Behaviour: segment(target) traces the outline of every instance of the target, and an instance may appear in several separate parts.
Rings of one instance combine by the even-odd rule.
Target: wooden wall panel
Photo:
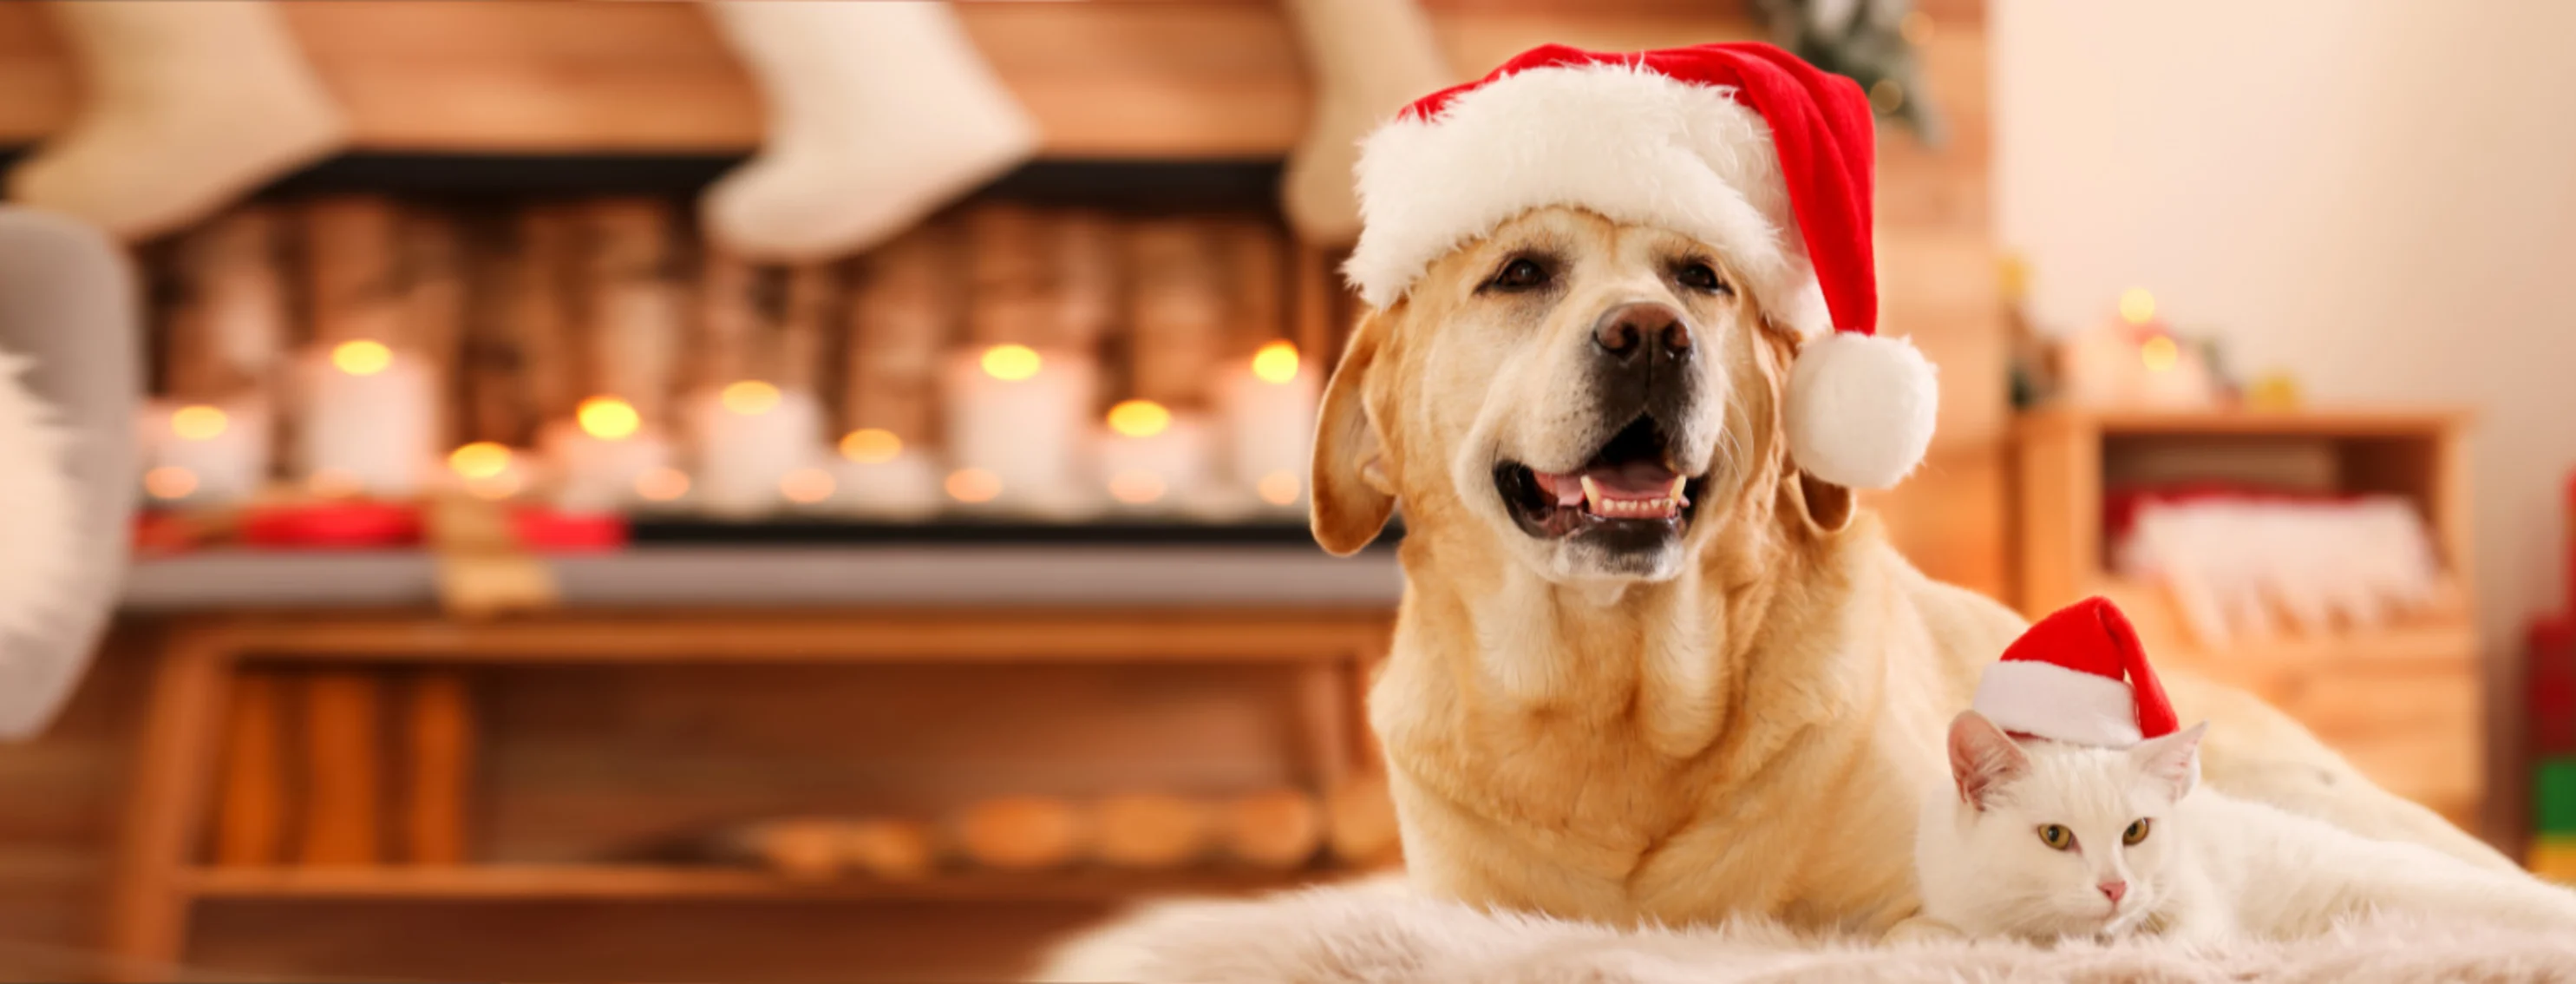
[[[538,0],[469,4],[421,0],[382,0],[363,4],[290,4],[283,9],[309,56],[351,115],[359,145],[371,149],[520,151],[740,151],[756,143],[761,127],[757,93],[694,4],[599,4]],[[1309,103],[1304,66],[1284,16],[1273,2],[1227,1],[961,4],[966,29],[1003,78],[1042,122],[1049,154],[1098,157],[1236,157],[1280,154],[1298,138]],[[1547,41],[1622,50],[1755,36],[1740,4],[1673,0],[1436,0],[1431,5],[1437,31],[1462,76],[1478,75],[1516,51]],[[0,125],[0,142],[24,142],[58,129],[76,104],[80,87],[41,4],[0,4]],[[1982,17],[1977,0],[1947,0],[1927,7],[1936,22],[1970,26]]]
[[[1947,19],[1936,9],[1934,34],[1924,50],[1926,79],[1948,128],[1946,144],[1936,149],[1893,127],[1882,132],[1877,250],[1882,298],[1881,330],[1910,337],[1940,369],[1940,420],[1933,453],[1919,472],[1896,490],[1869,496],[1900,550],[1929,575],[2002,599],[2011,598],[2014,556],[2009,552],[2011,414],[2008,395],[2008,335],[2000,299],[1996,249],[1988,214],[1990,187],[1987,39],[1980,24]]]

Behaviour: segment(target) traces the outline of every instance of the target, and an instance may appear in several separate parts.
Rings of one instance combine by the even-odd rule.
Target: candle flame
[[[690,479],[684,472],[666,465],[645,471],[635,479],[635,494],[648,501],[665,502],[676,500],[686,493],[690,486]]]
[[[979,468],[965,468],[951,473],[944,482],[945,489],[950,496],[962,502],[973,503],[989,502],[998,496],[1001,490],[1001,480],[991,471]]]
[[[1265,382],[1276,384],[1283,384],[1293,381],[1299,372],[1300,364],[1299,354],[1294,344],[1286,341],[1277,341],[1262,346],[1253,356],[1251,367],[1256,377]]]
[[[2119,300],[2119,312],[2124,321],[2132,325],[2142,325],[2152,320],[2156,312],[2156,300],[2146,288],[2131,288],[2123,292]]]
[[[143,480],[146,492],[156,499],[173,500],[185,498],[196,490],[199,484],[198,478],[191,470],[176,466],[159,466],[146,471]]]
[[[2179,362],[2180,352],[2178,344],[2172,337],[2160,334],[2145,340],[2139,348],[2144,367],[2150,372],[2161,373],[2175,369]]]
[[[497,443],[485,441],[471,443],[458,448],[449,455],[449,465],[454,472],[467,479],[490,479],[501,475],[510,468],[512,453],[508,448]]]
[[[1113,497],[1124,503],[1139,505],[1150,503],[1160,499],[1167,490],[1167,484],[1161,476],[1147,471],[1125,471],[1114,474],[1108,483],[1108,489]]]
[[[839,441],[839,451],[849,461],[865,464],[883,463],[892,460],[901,453],[903,446],[901,439],[891,431],[875,428],[853,430]]]
[[[988,348],[980,359],[982,370],[994,378],[1006,381],[1021,381],[1035,376],[1042,367],[1041,355],[1025,345],[1005,344]]]
[[[794,503],[811,504],[820,503],[831,496],[835,488],[835,482],[830,473],[820,468],[806,467],[791,471],[782,478],[780,485],[782,495]]]
[[[1113,431],[1130,438],[1144,438],[1160,434],[1170,426],[1172,417],[1170,411],[1158,403],[1149,400],[1133,399],[1115,404],[1107,414],[1107,423]]]
[[[581,430],[594,438],[612,441],[623,440],[635,434],[641,427],[640,414],[626,401],[612,396],[597,396],[582,401],[577,408],[576,419]]]
[[[173,434],[182,440],[195,441],[209,440],[222,434],[228,426],[228,417],[221,409],[204,405],[190,405],[173,412],[170,423]]]
[[[1274,505],[1286,506],[1295,502],[1302,490],[1302,482],[1294,472],[1283,470],[1266,474],[1256,483],[1256,491],[1264,501]]]
[[[754,380],[744,380],[724,386],[719,398],[723,408],[735,414],[745,416],[756,416],[774,409],[780,401],[780,393],[776,387],[766,382]]]
[[[380,342],[369,340],[354,340],[341,343],[334,347],[330,356],[332,364],[341,371],[354,376],[370,376],[380,373],[391,365],[392,351]]]

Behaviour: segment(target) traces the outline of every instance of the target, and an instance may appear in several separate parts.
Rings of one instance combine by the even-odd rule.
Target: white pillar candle
[[[1114,406],[1106,418],[1107,428],[1098,435],[1099,475],[1110,498],[1127,507],[1167,510],[1195,500],[1205,482],[1208,456],[1206,423],[1194,416],[1174,414],[1152,401],[1130,400]]]
[[[1040,352],[1013,344],[952,354],[942,373],[950,463],[957,469],[945,484],[961,501],[1054,511],[1091,498],[1080,485],[1079,460],[1087,438],[1096,384],[1096,367],[1089,356],[1063,351]]]
[[[743,381],[691,398],[687,411],[696,457],[695,502],[716,515],[747,516],[778,510],[787,501],[782,485],[792,473],[818,465],[823,439],[821,408],[811,392],[783,391],[765,382]]]
[[[844,436],[839,445],[841,460],[836,463],[837,503],[853,514],[891,519],[920,519],[936,513],[942,505],[940,473],[934,460],[920,449],[906,446],[898,436],[883,429],[861,429]]]
[[[307,352],[296,364],[299,476],[318,490],[369,494],[390,499],[414,494],[435,454],[438,404],[431,370],[423,361],[371,340],[343,342],[326,351]]]
[[[563,510],[577,512],[613,511],[633,500],[639,493],[639,479],[670,464],[671,446],[661,435],[645,425],[633,405],[615,397],[595,397],[582,401],[573,420],[552,422],[541,435],[541,445],[557,479],[554,502]]]
[[[1264,346],[1250,360],[1228,367],[1218,382],[1218,400],[1225,422],[1232,476],[1271,506],[1288,507],[1303,502],[1319,399],[1320,373],[1304,365],[1294,345],[1283,341]]]
[[[194,505],[223,505],[244,501],[257,493],[268,478],[271,456],[269,411],[265,400],[253,394],[215,404],[183,404],[157,400],[146,405],[138,420],[139,444],[143,450],[145,491],[156,501]]]

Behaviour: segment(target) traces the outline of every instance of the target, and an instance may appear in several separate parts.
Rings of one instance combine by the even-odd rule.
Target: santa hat
[[[2057,611],[2031,627],[1982,676],[1972,706],[2004,731],[2075,744],[2122,748],[2175,732],[2179,722],[2129,622],[2115,604],[2096,596]]]
[[[1716,246],[1766,312],[1802,338],[1784,408],[1791,451],[1800,467],[1818,478],[1849,487],[1882,488],[1896,484],[1921,460],[1933,432],[1937,387],[1932,366],[1905,341],[1876,337],[1877,300],[1872,241],[1873,116],[1861,88],[1765,43],[1722,43],[1635,53],[1600,53],[1553,45],[1527,51],[1480,80],[1422,98],[1366,139],[1356,173],[1364,227],[1346,272],[1366,301],[1381,309],[1401,300],[1432,261],[1528,209],[1552,205],[1579,206],[1618,221],[1671,228]]]

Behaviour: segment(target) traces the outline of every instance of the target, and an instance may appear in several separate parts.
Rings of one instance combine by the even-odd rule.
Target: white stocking
[[[1305,135],[1290,156],[1281,189],[1285,215],[1304,241],[1317,245],[1346,245],[1356,239],[1360,225],[1353,185],[1358,143],[1370,130],[1409,103],[1456,82],[1433,36],[1427,18],[1412,0],[1289,0],[1287,6],[1316,81],[1312,113]]]
[[[144,0],[68,0],[50,5],[80,62],[88,95],[75,123],[10,173],[9,196],[16,201],[85,218],[127,241],[146,239],[197,221],[270,180],[335,150],[346,137],[340,114],[270,5],[246,0]]]
[[[747,258],[772,262],[825,259],[874,246],[1032,155],[1038,142],[1035,124],[982,61],[949,9],[938,3],[742,2],[707,5],[736,51],[746,61],[767,102],[767,136],[758,156],[717,183],[702,202],[704,225],[720,245]]]

